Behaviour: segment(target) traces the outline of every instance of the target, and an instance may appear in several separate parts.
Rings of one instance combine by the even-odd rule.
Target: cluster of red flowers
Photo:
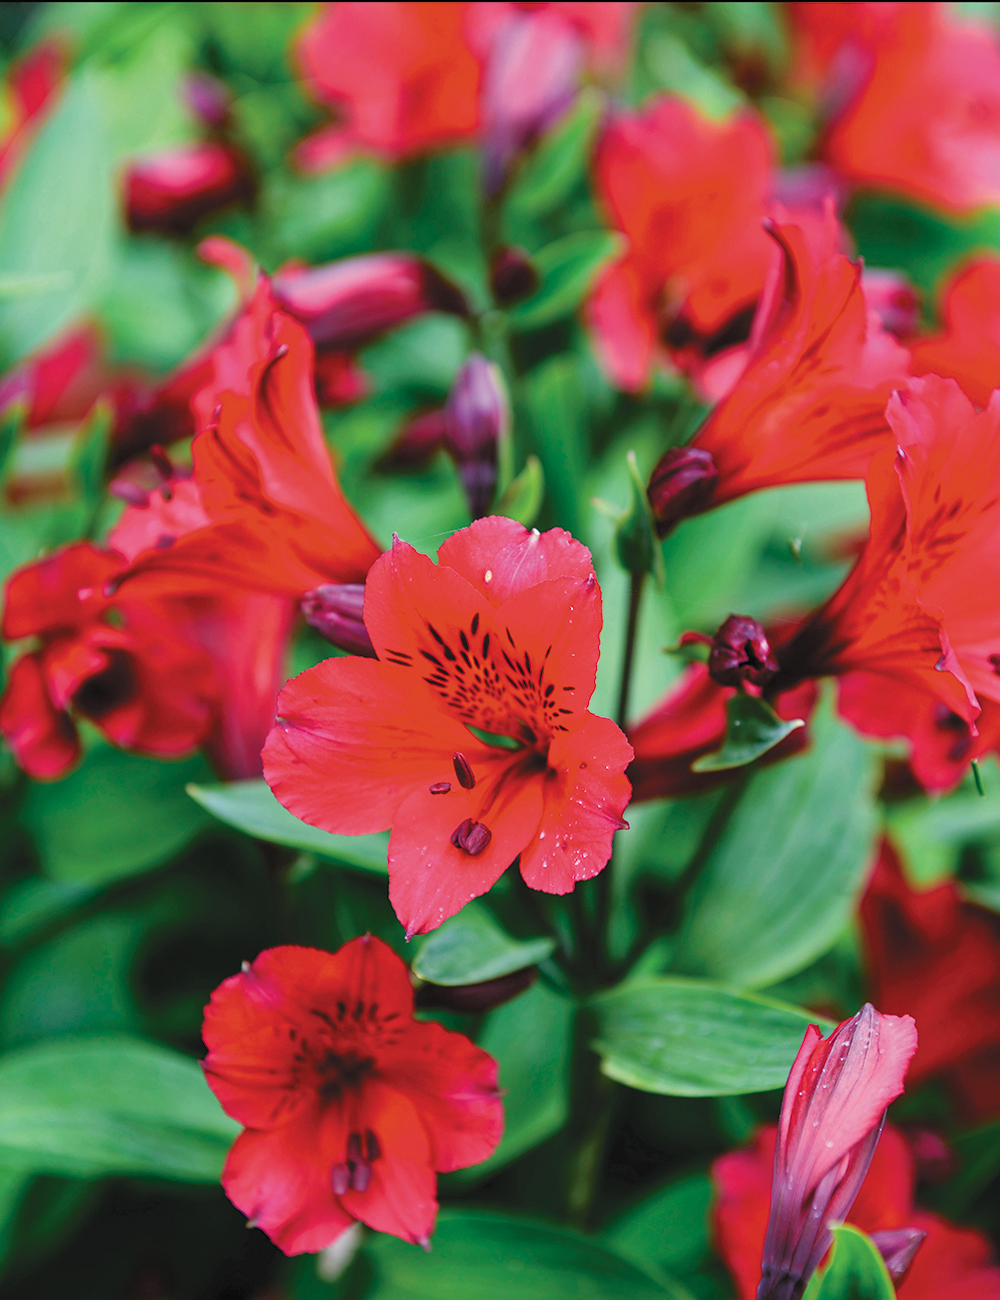
[[[234,277],[240,305],[222,330],[173,374],[156,383],[111,366],[93,329],[80,327],[19,366],[0,386],[0,404],[23,404],[28,438],[85,417],[102,396],[113,408],[114,494],[125,506],[103,544],[82,539],[14,572],[5,589],[2,635],[21,646],[0,701],[0,732],[30,777],[57,780],[79,759],[84,720],[119,747],[168,758],[203,747],[224,779],[262,777],[289,812],[331,833],[389,831],[389,898],[408,938],[434,930],[515,864],[528,889],[565,895],[606,868],[630,798],[676,797],[730,778],[691,764],[724,744],[728,702],[739,692],[763,699],[784,719],[809,718],[823,677],[836,678],[839,714],[866,737],[906,740],[912,777],[927,791],[951,790],[1000,736],[1000,259],[981,255],[945,284],[939,330],[920,333],[911,286],[856,263],[842,215],[849,193],[873,186],[960,214],[1000,201],[1000,46],[986,30],[937,4],[790,5],[792,86],[823,118],[820,152],[807,169],[781,169],[772,130],[752,107],[719,122],[672,93],[606,112],[592,156],[594,197],[625,248],[594,282],[584,312],[594,348],[614,386],[639,394],[663,368],[685,377],[712,409],[690,443],[665,449],[647,484],[651,522],[662,538],[688,518],[768,487],[826,480],[865,480],[871,530],[834,595],[773,629],[734,614],[659,704],[626,730],[590,711],[600,652],[602,597],[588,549],[559,527],[540,532],[493,513],[509,408],[493,364],[472,352],[423,434],[454,459],[473,521],[441,542],[435,561],[397,537],[384,550],[343,493],[319,413],[365,394],[358,349],[426,312],[476,317],[464,293],[423,258],[393,251],[261,274],[240,247],[216,236],[199,251]],[[913,1206],[914,1154],[902,1131],[880,1129],[912,1057],[911,1081],[942,1079],[971,1118],[1000,1114],[1000,931],[950,883],[918,894],[886,842],[861,909],[864,955],[874,1002],[824,1040],[811,1028],[793,1066],[779,1125],[715,1164],[717,1239],[743,1297],[798,1297],[830,1247],[829,1221],[848,1217],[872,1234],[906,1296],[1000,1294],[981,1239]],[[379,940],[362,937],[332,955],[294,946],[269,949],[216,990],[205,1018],[206,1076],[224,1108],[244,1126],[223,1174],[230,1198],[287,1253],[321,1250],[354,1221],[425,1244],[434,1229],[436,1174],[485,1159],[503,1128],[495,1062],[461,1036],[415,1018],[408,970]],[[316,171],[362,153],[393,162],[473,139],[482,147],[482,192],[493,202],[532,143],[566,110],[586,77],[613,86],[629,51],[635,4],[329,4],[302,31],[294,51],[307,90],[337,118],[297,146],[298,163]],[[253,200],[252,169],[230,138],[230,107],[218,85],[203,77],[189,88],[205,139],[181,150],[137,161],[125,174],[123,200],[130,229],[185,232],[218,207]],[[59,84],[59,53],[46,47],[14,72],[19,121],[0,149],[1,181]],[[341,651],[285,683],[291,635],[302,618]],[[777,761],[810,742],[801,728],[766,757]]]

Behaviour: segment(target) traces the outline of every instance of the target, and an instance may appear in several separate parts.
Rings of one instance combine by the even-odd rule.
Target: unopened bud
[[[230,146],[216,141],[206,141],[163,152],[134,162],[127,170],[124,183],[126,215],[129,226],[134,232],[153,231],[174,234],[187,234],[209,213],[232,204],[252,201],[256,187],[244,157]]]
[[[726,686],[737,686],[745,682],[760,686],[766,684],[777,671],[779,665],[771,652],[771,648],[763,627],[757,620],[748,617],[730,615],[715,633],[708,661],[709,674],[716,683]]]
[[[479,518],[488,513],[496,489],[499,440],[507,436],[509,424],[509,407],[498,369],[479,353],[472,353],[456,377],[445,408],[446,444],[457,465],[473,518]]]
[[[719,479],[719,474],[711,453],[698,447],[670,448],[660,459],[652,473],[647,492],[659,536],[664,537],[678,523],[688,516],[700,513],[710,505]]]
[[[526,251],[517,247],[501,247],[494,252],[490,266],[490,285],[495,301],[501,306],[508,306],[534,293],[539,288],[540,278]]]
[[[350,653],[375,658],[375,652],[363,620],[364,584],[324,584],[305,594],[301,602],[301,609],[307,623],[333,645]]]
[[[348,258],[316,267],[290,267],[276,273],[271,283],[277,302],[304,325],[317,348],[328,350],[352,350],[371,342],[386,331],[430,310],[467,316],[469,307],[462,292],[426,261],[405,253],[381,253]]]
[[[894,1283],[899,1283],[907,1273],[919,1249],[928,1234],[924,1231],[910,1226],[901,1228],[881,1230],[871,1233],[871,1239],[879,1251]]]
[[[418,1006],[428,1008],[442,1008],[469,1014],[481,1014],[505,1003],[522,993],[533,983],[536,976],[536,967],[530,966],[487,981],[465,985],[449,986],[424,983],[416,990],[415,1001]]]

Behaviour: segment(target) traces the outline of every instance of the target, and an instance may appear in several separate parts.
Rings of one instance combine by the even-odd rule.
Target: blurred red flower
[[[993,390],[1000,385],[1000,256],[985,254],[970,261],[950,278],[943,288],[940,307],[942,329],[910,343],[914,374],[923,375],[931,372],[956,379],[967,396],[980,408],[988,405]]]
[[[836,251],[840,229],[830,206],[822,223],[774,222],[770,228],[782,252],[760,302],[751,335],[746,369],[727,397],[717,405],[688,448],[669,450],[651,477],[650,498],[662,531],[668,531],[678,519],[754,491],[786,483],[864,477],[874,451],[891,442],[884,407],[892,390],[906,380],[910,355],[883,327],[866,302],[861,282],[861,268]],[[702,500],[677,500],[669,471],[674,460],[696,453],[706,459],[718,478]]]
[[[132,230],[184,234],[189,233],[203,217],[222,208],[252,199],[256,189],[246,160],[235,148],[219,141],[203,141],[138,159],[130,164],[124,176],[124,200],[127,223]]]
[[[962,214],[1000,201],[1000,46],[991,26],[960,16],[944,3],[856,4],[794,4],[789,6],[799,51],[800,78],[814,80],[831,123],[823,150],[825,159],[856,185],[891,189],[936,207]]]
[[[105,591],[125,566],[121,555],[80,542],[13,573],[6,586],[2,633],[8,642],[37,637],[40,645],[14,662],[0,705],[0,730],[22,768],[36,779],[61,777],[80,755],[74,717],[86,717],[114,744],[146,754],[169,757],[194,749],[207,737],[215,719],[215,684],[210,664],[182,623],[180,601],[110,600]]]
[[[5,76],[9,112],[0,139],[0,186],[8,180],[47,111],[52,108],[63,77],[67,61],[64,51],[56,41],[43,41],[8,67]]]
[[[997,1300],[1000,1295],[1000,1270],[993,1265],[990,1243],[979,1231],[954,1227],[948,1220],[914,1206],[915,1173],[913,1154],[903,1133],[890,1126],[885,1129],[865,1180],[846,1220],[870,1234],[890,1234],[906,1228],[927,1234],[905,1276],[894,1284],[902,1300]],[[713,1221],[718,1248],[737,1286],[737,1300],[757,1300],[778,1127],[768,1126],[759,1131],[751,1147],[716,1159],[712,1171],[716,1194]]]
[[[629,390],[640,389],[647,380],[658,348],[666,345],[675,361],[683,362],[686,352],[717,354],[744,340],[769,267],[779,254],[761,226],[770,201],[775,160],[774,145],[764,120],[749,110],[724,122],[715,122],[680,97],[659,95],[638,112],[621,112],[611,119],[598,142],[594,165],[596,190],[614,226],[628,236],[629,251],[601,275],[586,309],[601,357],[615,382]],[[745,316],[742,337],[734,325]]]
[[[365,591],[364,620],[379,659],[329,659],[291,681],[279,697],[279,717],[265,748],[265,776],[280,801],[301,819],[335,832],[357,834],[393,828],[389,848],[390,899],[408,935],[434,929],[472,898],[487,891],[519,854],[521,875],[531,888],[563,894],[604,868],[631,789],[623,773],[633,752],[614,723],[586,711],[596,681],[602,600],[587,550],[558,528],[539,535],[508,519],[490,516],[456,533],[439,548],[437,565],[399,540],[371,569]]]
[[[287,1254],[320,1251],[355,1221],[415,1243],[428,1245],[437,1212],[435,1171],[450,1171],[483,1161],[495,1148],[504,1127],[495,1061],[461,1035],[413,1018],[413,992],[405,964],[381,941],[366,935],[348,943],[335,954],[294,946],[270,948],[215,990],[206,1010],[203,1037],[209,1052],[203,1064],[207,1081],[226,1112],[246,1127],[228,1155],[221,1180],[228,1197]]]
[[[878,861],[860,909],[865,960],[872,997],[892,1012],[913,1014],[921,1040],[911,1068],[912,1082],[919,1083],[930,1077],[942,1077],[953,1087],[970,1119],[981,1120],[1000,1114],[1000,1083],[982,1092],[966,1089],[963,1068],[981,1061],[994,1067],[1000,1057],[1000,918],[963,900],[958,885],[950,880],[921,892],[909,885],[897,853],[888,841],[883,841]]]

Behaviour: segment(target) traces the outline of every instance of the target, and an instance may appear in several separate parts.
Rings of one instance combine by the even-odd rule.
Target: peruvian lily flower
[[[540,535],[509,519],[489,516],[456,533],[439,549],[437,565],[399,540],[372,566],[366,586],[363,618],[379,661],[344,657],[325,661],[289,682],[279,698],[277,721],[264,750],[265,776],[281,803],[302,820],[338,833],[359,834],[392,828],[389,847],[390,899],[408,935],[429,931],[488,889],[520,854],[520,872],[530,888],[564,894],[605,867],[631,791],[624,772],[633,752],[615,724],[586,710],[595,685],[601,623],[601,597],[587,549],[557,528]]]
[[[869,1235],[880,1252],[903,1300],[940,1300],[943,1296],[974,1300],[993,1300],[1000,1295],[1000,1270],[995,1265],[989,1240],[980,1232],[960,1227],[914,1204],[918,1163],[914,1148],[901,1131],[887,1124],[872,1160],[870,1168],[852,1208],[846,1212],[846,1220]],[[713,1163],[711,1173],[716,1192],[713,1210],[714,1237],[735,1284],[736,1300],[757,1300],[760,1263],[767,1225],[777,1128],[769,1125],[760,1130],[749,1147],[723,1155]]]
[[[914,374],[921,375],[931,373],[956,379],[967,396],[980,408],[988,405],[992,393],[1000,384],[1000,258],[995,254],[985,254],[968,262],[943,287],[939,310],[942,326],[940,330],[923,338],[911,341]]]
[[[209,1053],[202,1064],[208,1083],[225,1111],[245,1127],[228,1156],[221,1179],[228,1197],[287,1254],[320,1251],[356,1222],[427,1246],[437,1212],[435,1171],[450,1171],[483,1161],[494,1150],[504,1128],[495,1061],[461,1035],[413,1018],[413,991],[405,964],[381,941],[366,935],[349,942],[335,954],[291,945],[267,950],[216,989],[206,1010],[203,1035]]]
[[[786,1083],[778,1129],[770,1213],[763,1249],[762,1276],[756,1300],[798,1300],[832,1242],[829,1224],[843,1221],[854,1203],[874,1155],[889,1103],[902,1093],[906,1069],[918,1043],[912,1018],[882,1015],[867,1003],[855,1017],[842,1023],[826,1040],[816,1026],[809,1026]]]
[[[717,405],[689,446],[669,449],[653,472],[648,493],[662,535],[682,518],[758,490],[787,483],[864,477],[874,452],[891,442],[884,411],[891,392],[906,380],[910,354],[881,326],[877,313],[866,304],[860,269],[837,251],[840,228],[829,205],[823,222],[773,221],[769,227],[783,254],[761,296],[750,340],[748,365],[730,393]]]

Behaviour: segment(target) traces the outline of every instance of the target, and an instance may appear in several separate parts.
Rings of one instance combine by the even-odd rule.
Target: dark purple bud
[[[890,1275],[894,1283],[899,1283],[908,1271],[920,1247],[927,1236],[927,1232],[914,1228],[905,1227],[871,1232],[871,1239],[881,1254]]]
[[[472,353],[457,374],[445,407],[446,445],[457,466],[474,520],[489,512],[496,486],[499,440],[507,436],[509,425],[509,406],[498,369],[479,353]]]
[[[393,445],[380,461],[380,467],[390,470],[404,470],[421,468],[428,464],[435,454],[445,446],[447,435],[447,418],[442,408],[422,413],[407,423]]]
[[[197,117],[206,125],[213,128],[220,128],[226,125],[229,117],[232,96],[226,84],[208,73],[195,69],[187,74],[184,88],[187,104]]]
[[[470,818],[466,818],[451,835],[451,843],[456,847],[472,856],[476,856],[483,852],[488,846],[492,837],[490,830],[482,823],[474,821]]]
[[[495,301],[501,306],[508,306],[534,293],[539,288],[540,278],[526,251],[517,247],[501,247],[496,250],[491,258],[490,273],[490,284]]]
[[[363,620],[364,584],[331,584],[322,585],[305,594],[301,602],[301,609],[307,623],[333,645],[350,653],[374,658],[376,655]]]
[[[418,1006],[429,1008],[442,1008],[469,1014],[481,1014],[517,997],[533,983],[536,976],[536,967],[530,966],[497,978],[469,985],[447,986],[424,983],[416,991],[415,1000]]]
[[[665,452],[653,470],[647,490],[647,494],[660,537],[666,536],[681,519],[703,512],[710,506],[719,480],[719,474],[711,453],[700,448],[689,446],[681,448],[672,448]]]
[[[368,343],[394,327],[428,311],[440,311],[467,317],[470,309],[462,292],[428,263],[407,253],[382,253],[349,258],[315,267],[287,268],[275,274],[271,283],[277,302],[304,325],[318,348],[325,350],[353,350]]]
[[[762,687],[773,677],[779,666],[771,652],[771,648],[763,627],[756,619],[731,614],[718,629],[713,639],[708,661],[709,674],[716,683],[726,686],[740,686],[744,681]]]
[[[460,785],[465,789],[473,789],[476,784],[476,779],[468,760],[461,752],[456,752],[453,757],[453,766]]]

